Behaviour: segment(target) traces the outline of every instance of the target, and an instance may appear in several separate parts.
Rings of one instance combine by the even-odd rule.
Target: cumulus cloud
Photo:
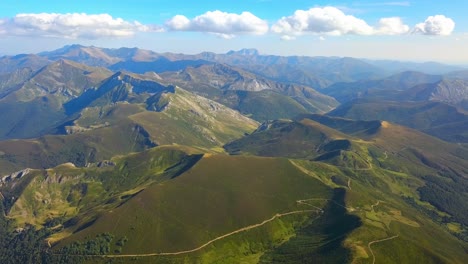
[[[455,27],[455,22],[450,18],[448,18],[443,15],[437,15],[433,16],[430,16],[422,23],[417,24],[411,33],[417,34],[432,35],[439,35],[444,36],[451,35]]]
[[[392,17],[390,18],[384,18],[380,19],[377,28],[376,27],[375,32],[376,34],[387,35],[398,35],[405,34],[409,32],[409,26],[405,25],[400,17]]]
[[[74,13],[59,14],[55,13],[41,13],[35,14],[32,13],[28,14],[18,14],[14,17],[9,19],[4,19],[0,26],[0,33],[9,35],[26,36],[63,37],[73,39],[81,38],[90,39],[94,39],[108,37],[128,37],[133,35],[137,32],[162,31],[162,27],[141,24],[137,21],[130,22],[119,18],[114,18],[108,14],[96,14]]]
[[[344,14],[340,9],[333,7],[324,7],[322,8],[312,8],[308,10],[297,10],[292,16],[284,17],[277,21],[271,28],[272,31],[279,34],[289,36],[300,35],[304,33],[310,33],[334,35],[344,35],[348,34],[367,35],[371,35],[374,29],[363,20],[353,16]]]
[[[190,20],[186,17],[182,15],[176,15],[165,23],[169,30],[176,31],[190,31],[212,33],[224,38],[231,38],[239,34],[248,34],[261,35],[267,33],[269,29],[268,23],[249,12],[243,12],[240,14],[228,13],[216,10],[207,12]]]
[[[442,15],[431,16],[427,18],[425,22],[417,24],[413,30],[398,17],[381,18],[376,26],[371,26],[365,21],[354,16],[345,14],[343,11],[335,7],[327,6],[329,7],[317,7],[306,10],[297,10],[292,16],[283,17],[273,24],[271,28],[272,32],[282,35],[280,38],[289,40],[304,34],[335,35],[400,35],[412,33],[414,34],[437,35],[450,35],[453,31],[455,24],[453,20]],[[387,4],[391,3],[395,4],[400,2],[387,2]]]

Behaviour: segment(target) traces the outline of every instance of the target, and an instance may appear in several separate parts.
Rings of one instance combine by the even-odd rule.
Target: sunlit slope
[[[24,227],[27,223],[39,228],[44,227],[50,228],[59,226],[63,231],[63,237],[75,230],[88,221],[96,217],[100,212],[107,211],[118,206],[153,182],[158,182],[167,180],[178,175],[197,162],[201,157],[201,151],[186,147],[173,147],[169,146],[154,148],[146,151],[125,156],[117,156],[109,160],[91,164],[85,167],[76,167],[70,163],[66,163],[51,169],[41,170],[29,170],[22,175],[3,178],[0,186],[2,197],[5,201],[7,217],[13,221],[19,227]]]
[[[107,126],[68,135],[50,135],[34,139],[0,141],[0,175],[4,175],[27,168],[32,168],[39,169],[53,167],[66,162],[70,162],[78,166],[84,166],[88,163],[97,162],[115,156],[144,150],[155,146],[145,129],[136,123],[128,120],[123,120],[117,125]]]
[[[153,111],[147,111],[132,115],[130,118],[144,127],[158,144],[171,144],[175,143],[185,145],[209,147],[219,146],[242,136],[246,133],[253,131],[258,125],[258,123],[225,106],[208,99],[193,94],[177,87],[174,91],[161,93],[154,95],[147,100],[147,108]]]
[[[174,144],[196,146],[206,148],[217,148],[252,131],[257,127],[258,123],[236,111],[208,99],[193,94],[185,90],[173,87],[166,87],[147,79],[143,76],[121,74],[113,77],[97,90],[77,98],[70,104],[76,113],[77,117],[61,124],[54,129],[55,133],[60,135],[49,135],[35,139],[1,141],[0,146],[0,175],[4,175],[26,168],[44,168],[53,167],[66,162],[71,162],[78,166],[83,166],[89,162],[96,162],[117,155],[140,151],[159,145],[169,145]],[[135,91],[147,89],[153,92],[137,92]],[[114,97],[115,93],[124,97]]]
[[[387,238],[398,235],[402,244],[392,242],[399,254],[407,257],[400,259],[391,257],[392,261],[409,263],[418,259],[410,256],[428,257],[427,262],[451,262],[450,254],[445,254],[443,248],[447,251],[456,251],[460,262],[461,252],[466,249],[466,230],[467,210],[465,201],[468,197],[465,190],[467,183],[468,151],[463,147],[445,142],[411,129],[382,121],[356,121],[340,118],[313,116],[305,117],[296,121],[277,121],[263,126],[252,134],[226,145],[226,150],[230,153],[267,156],[283,156],[303,159],[294,163],[329,185],[346,187],[350,190],[347,202],[364,221],[364,226],[355,231],[356,237],[352,234],[348,241],[361,241],[356,244],[349,244],[359,253],[361,247],[366,247],[364,241],[372,242],[371,237]],[[408,253],[401,248],[404,243],[416,243],[407,247]],[[380,213],[368,206],[377,203]],[[418,238],[426,243],[417,243]],[[308,118],[312,118],[322,123],[318,123]],[[354,136],[348,135],[341,132],[346,132]],[[380,229],[373,230],[377,225]]]
[[[300,170],[286,159],[249,157],[233,157],[222,155],[207,155],[192,168],[175,179],[151,186],[139,193],[117,208],[102,214],[88,227],[61,241],[53,250],[58,250],[74,241],[83,241],[102,233],[111,233],[115,238],[126,237],[128,241],[121,248],[121,254],[137,255],[142,254],[180,252],[200,248],[180,257],[190,260],[221,261],[225,254],[233,255],[231,262],[237,257],[246,255],[262,253],[287,240],[304,221],[321,216],[320,210],[326,203],[327,199],[333,199],[334,195],[331,188]],[[201,248],[207,242],[246,227],[251,229],[229,235]],[[298,201],[317,197],[313,207]],[[118,246],[111,245],[111,255]],[[170,260],[178,263],[179,256]],[[324,240],[317,234],[318,241]],[[152,256],[160,260],[160,256]]]
[[[455,107],[441,102],[404,102],[373,100],[356,100],[344,104],[327,114],[328,115],[359,120],[385,120],[407,126],[450,142],[457,142],[464,143],[468,142],[468,115]]]

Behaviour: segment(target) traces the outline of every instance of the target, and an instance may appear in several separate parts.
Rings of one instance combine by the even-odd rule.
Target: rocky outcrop
[[[0,181],[0,185],[3,185],[14,180],[19,179],[27,175],[32,170],[28,168],[26,168],[26,169],[15,172],[9,175],[7,175],[1,178]]]
[[[116,165],[113,161],[105,160],[103,161],[102,161],[95,163],[90,163],[86,164],[86,167],[95,167],[99,168],[114,167]]]

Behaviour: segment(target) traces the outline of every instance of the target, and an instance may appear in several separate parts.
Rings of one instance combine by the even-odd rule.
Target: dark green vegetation
[[[364,120],[386,120],[410,127],[450,142],[455,142],[468,143],[468,114],[465,112],[445,103],[435,102],[399,102],[364,99],[350,102],[343,104],[328,114],[332,116],[336,116],[353,119]]]
[[[317,218],[312,220],[299,230],[295,237],[278,247],[268,252],[260,258],[260,263],[344,263],[352,261],[352,256],[350,250],[343,247],[342,244],[347,234],[361,225],[361,220],[356,216],[347,214],[346,210],[343,206],[345,205],[345,189],[335,189],[334,194],[324,207],[325,213]]]
[[[256,50],[231,51],[226,54],[203,53],[195,55],[160,53],[133,48],[109,49],[73,45],[51,52],[0,58],[0,119],[0,182],[0,263],[464,263],[468,250],[468,151],[466,143],[466,71],[446,73],[459,68],[434,63],[420,64],[360,60],[351,58],[261,56]],[[406,71],[417,68],[426,72]]]

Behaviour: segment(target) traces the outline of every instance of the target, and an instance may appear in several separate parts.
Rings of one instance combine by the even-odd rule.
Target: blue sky
[[[468,1],[461,0],[447,1],[367,1],[252,0],[209,1],[129,0],[112,1],[108,0],[52,1],[28,0],[24,1],[0,0],[0,54],[28,53],[54,49],[67,44],[77,43],[105,47],[137,47],[163,52],[197,53],[203,51],[223,52],[244,48],[255,48],[266,54],[321,56],[350,56],[354,57],[422,61],[432,60],[468,64],[468,20],[466,16]]]

